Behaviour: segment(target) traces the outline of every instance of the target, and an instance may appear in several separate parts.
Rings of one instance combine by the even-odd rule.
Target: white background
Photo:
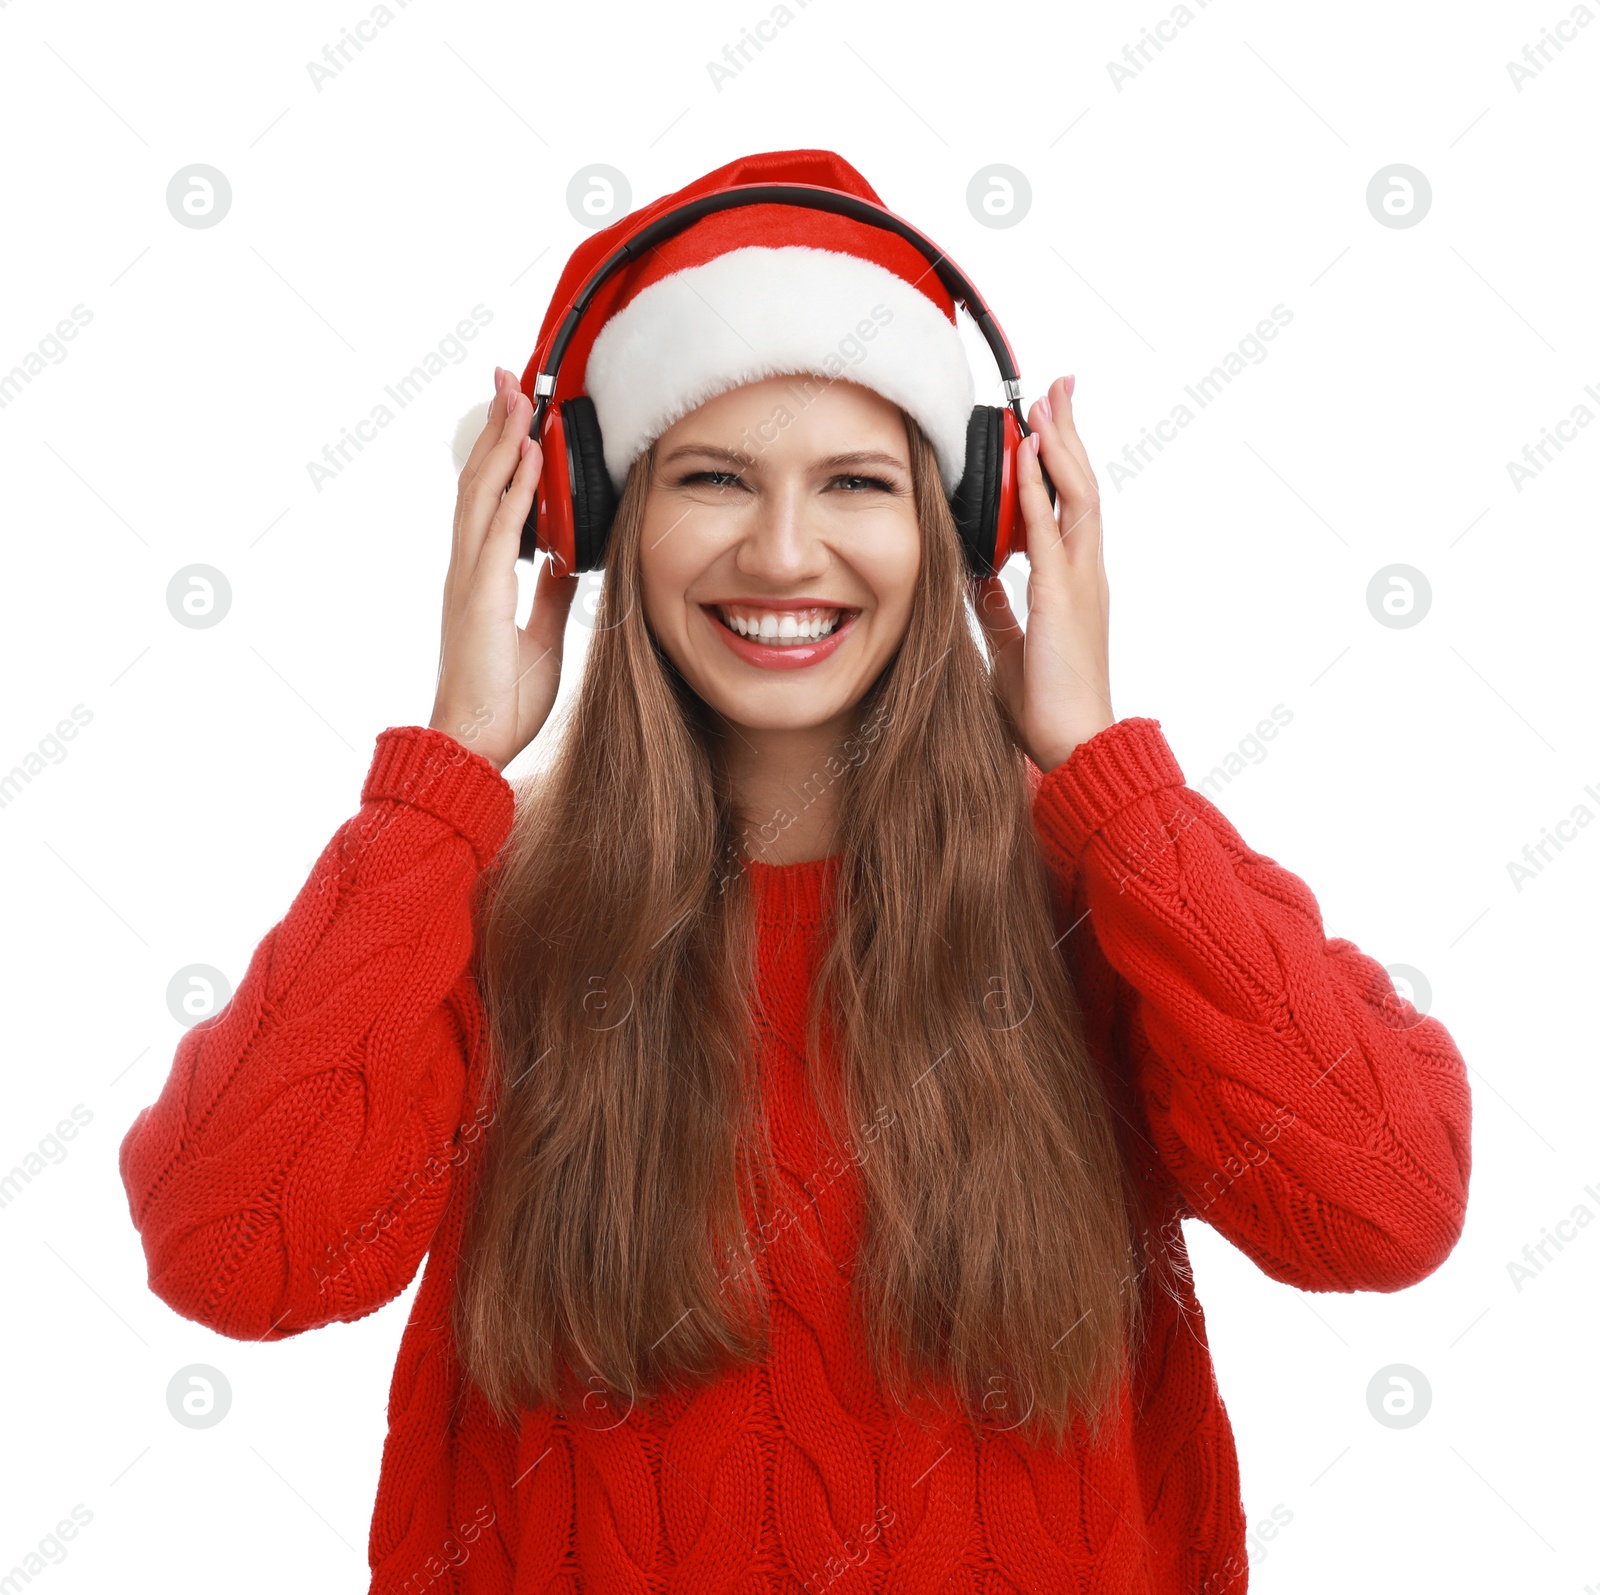
[[[412,1292],[371,1319],[267,1346],[234,1343],[179,1318],[150,1294],[115,1160],[120,1136],[160,1088],[180,1032],[165,999],[174,972],[204,962],[235,980],[356,798],[378,730],[428,719],[455,473],[448,446],[459,413],[488,399],[496,361],[522,371],[561,264],[585,233],[566,205],[568,180],[594,162],[624,171],[637,205],[750,150],[832,147],[974,275],[1013,341],[1032,400],[1056,374],[1078,373],[1077,418],[1104,490],[1116,713],[1158,717],[1193,787],[1279,703],[1293,720],[1215,799],[1248,840],[1313,886],[1329,933],[1421,971],[1472,1072],[1475,1161],[1465,1236],[1438,1272],[1400,1295],[1311,1296],[1272,1282],[1199,1222],[1187,1227],[1252,1521],[1292,1519],[1253,1551],[1253,1590],[1581,1591],[1598,1585],[1594,1224],[1517,1290],[1506,1265],[1579,1205],[1600,1215],[1592,993],[1600,826],[1587,827],[1518,891],[1506,865],[1580,804],[1600,815],[1594,680],[1600,427],[1587,426],[1519,491],[1506,465],[1581,403],[1600,415],[1593,108],[1600,85],[1600,27],[1591,22],[1518,90],[1506,64],[1571,13],[1565,2],[1292,8],[1214,0],[1119,88],[1106,65],[1170,11],[1163,4],[951,9],[939,19],[869,0],[814,0],[720,90],[706,65],[770,11],[763,0],[602,16],[590,8],[413,0],[320,89],[306,65],[368,13],[361,5],[123,6],[0,2],[1,373],[81,304],[93,319],[0,410],[4,670],[0,772],[20,762],[80,703],[93,718],[0,812],[7,1036],[0,1172],[20,1163],[78,1103],[93,1121],[0,1211],[6,1381],[0,1404],[0,1575],[81,1503],[93,1519],[41,1578],[51,1590],[362,1590],[389,1375]],[[493,320],[416,403],[319,492],[306,468],[478,304]],[[1278,304],[1293,314],[1280,336],[1140,474],[1114,485],[1111,463]],[[224,1423],[190,1431],[167,1413],[167,1382],[192,1362],[222,1369],[234,1396]],[[168,613],[168,580],[194,562],[225,573],[233,603],[220,625],[191,630]],[[168,180],[195,162],[227,175],[232,208],[215,227],[182,227],[166,207]],[[1027,175],[1032,209],[1010,229],[981,226],[965,204],[969,179],[994,162]],[[1433,1394],[1423,1422],[1392,1430],[1368,1413],[1368,1380],[1395,1362],[1421,1370]],[[1420,625],[1386,628],[1367,608],[1368,580],[1396,562],[1424,572],[1433,602]],[[1365,198],[1375,172],[1401,162],[1427,176],[1432,206],[1417,226],[1381,226]]]

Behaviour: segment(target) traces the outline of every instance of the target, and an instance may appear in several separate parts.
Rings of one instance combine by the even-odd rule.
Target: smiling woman
[[[771,1405],[809,1399],[814,1372],[785,1395],[781,1370],[813,1335],[838,1345],[836,1376],[859,1388],[841,1432],[917,1444],[993,1413],[996,1387],[1008,1390],[1004,1428],[1031,1426],[1039,1444],[1114,1430],[1127,1348],[1138,1339],[1136,1207],[1090,1056],[1074,1023],[1042,861],[1030,835],[1028,772],[970,620],[968,574],[933,445],[916,418],[862,384],[835,381],[758,456],[731,445],[772,403],[777,377],[731,385],[664,428],[632,462],[606,548],[607,585],[572,712],[548,770],[531,778],[485,895],[479,975],[502,1077],[524,1083],[505,1098],[464,1243],[453,1325],[471,1387],[530,1440],[584,1383],[652,1440],[674,1448],[743,1392],[757,1404],[751,1444],[790,1433]],[[812,779],[871,720],[879,729],[872,753],[826,784]],[[857,1179],[820,1185],[812,1176],[872,1127]],[[763,820],[788,805],[793,820],[753,854]],[[831,1258],[832,1283],[801,1283],[819,1256]],[[522,395],[507,381],[502,401],[517,433]],[[799,640],[801,616],[828,637]],[[853,1249],[859,1288],[843,1285]]]
[[[645,616],[654,637],[695,695],[738,736],[725,731],[734,784],[758,812],[770,812],[795,767],[814,768],[853,727],[863,697],[888,664],[908,626],[922,543],[914,495],[907,417],[882,396],[850,382],[832,382],[757,455],[743,454],[723,441],[743,434],[751,417],[768,414],[785,384],[773,377],[720,394],[670,427],[656,443],[640,532],[640,569]],[[826,850],[832,817],[828,807],[815,804],[777,862],[805,856],[797,847]]]
[[[1249,1555],[1237,1459],[1188,1265],[1182,1220],[1210,1223],[1275,1279],[1308,1291],[1398,1290],[1437,1269],[1461,1234],[1470,1161],[1466,1068],[1441,1023],[1400,1001],[1381,965],[1324,930],[1312,892],[1188,786],[1156,720],[1113,715],[1099,495],[1063,376],[1024,415],[1010,351],[977,291],[829,151],[748,156],[588,238],[562,272],[522,383],[504,371],[459,479],[431,720],[381,733],[360,801],[221,1013],[186,1031],[165,1090],[124,1137],[120,1167],[159,1296],[225,1335],[265,1342],[376,1311],[427,1265],[400,1345],[369,1547],[374,1595],[609,1595],[613,1592],[1185,1595],[1237,1586]],[[584,670],[539,771],[505,773],[551,718],[578,570],[605,573]],[[956,289],[996,354],[1009,405],[980,406],[957,332]],[[1023,545],[1030,560],[1025,633],[994,570]],[[545,552],[527,624],[515,625],[520,552]],[[867,323],[859,360],[840,364],[841,337]]]

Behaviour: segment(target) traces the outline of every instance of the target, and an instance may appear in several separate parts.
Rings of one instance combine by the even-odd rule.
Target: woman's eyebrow
[[[834,454],[815,462],[817,468],[835,470],[851,467],[872,465],[881,467],[885,466],[904,471],[910,470],[906,462],[882,451],[865,450]],[[747,467],[757,463],[757,457],[748,453],[703,443],[687,443],[676,448],[661,462],[665,465],[687,456],[715,458],[736,466]]]
[[[717,458],[738,466],[747,466],[755,463],[755,457],[747,453],[703,443],[688,443],[675,448],[662,463],[667,464],[688,456]]]
[[[827,470],[853,466],[868,465],[886,466],[904,471],[910,469],[905,462],[892,455],[879,451],[857,451],[848,453],[831,455],[817,463]]]

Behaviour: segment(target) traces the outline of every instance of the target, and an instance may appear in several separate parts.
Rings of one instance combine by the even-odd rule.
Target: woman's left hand
[[[1015,460],[1030,572],[1027,589],[1028,624],[1025,632],[1016,619],[998,575],[979,584],[976,610],[995,650],[993,668],[998,689],[1010,713],[1024,752],[1046,774],[1066,759],[1077,745],[1114,722],[1109,685],[1109,592],[1104,563],[1098,486],[1072,418],[1073,376],[1058,378],[1028,414],[1033,436],[1021,441]],[[1040,472],[1040,457],[1056,489],[1057,503],[1053,509]]]

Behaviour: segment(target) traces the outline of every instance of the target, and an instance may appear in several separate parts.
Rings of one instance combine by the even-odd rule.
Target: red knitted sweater
[[[473,971],[469,890],[509,833],[513,790],[492,766],[440,732],[410,726],[381,733],[357,815],[340,828],[224,1010],[184,1033],[162,1094],[125,1133],[119,1163],[155,1293],[179,1313],[235,1338],[272,1340],[370,1313],[402,1292],[428,1256],[395,1367],[369,1551],[372,1595],[643,1595],[1082,1592],[1086,1595],[1214,1595],[1246,1589],[1245,1531],[1234,1442],[1208,1354],[1203,1317],[1181,1266],[1151,1299],[1152,1329],[1108,1442],[1053,1457],[999,1431],[974,1442],[959,1420],[942,1436],[891,1419],[871,1382],[847,1315],[848,1262],[861,1217],[851,1153],[831,1152],[805,1087],[799,1039],[829,863],[749,867],[758,903],[768,1113],[776,1157],[769,1202],[810,1235],[757,1250],[773,1300],[769,1357],[685,1397],[577,1413],[537,1410],[502,1428],[461,1374],[448,1324],[454,1267],[487,1128],[485,1023]],[[1207,798],[1189,789],[1156,720],[1134,717],[1105,728],[1035,786],[1035,832],[1058,886],[1062,946],[1154,1220],[1183,1264],[1182,1216],[1208,1221],[1274,1278],[1310,1291],[1399,1290],[1437,1269],[1461,1234],[1470,1167],[1468,1082],[1446,1029],[1397,997],[1384,969],[1347,940],[1325,938],[1315,898],[1295,875],[1251,849]],[[807,1239],[840,1261],[835,1273],[793,1266]]]

